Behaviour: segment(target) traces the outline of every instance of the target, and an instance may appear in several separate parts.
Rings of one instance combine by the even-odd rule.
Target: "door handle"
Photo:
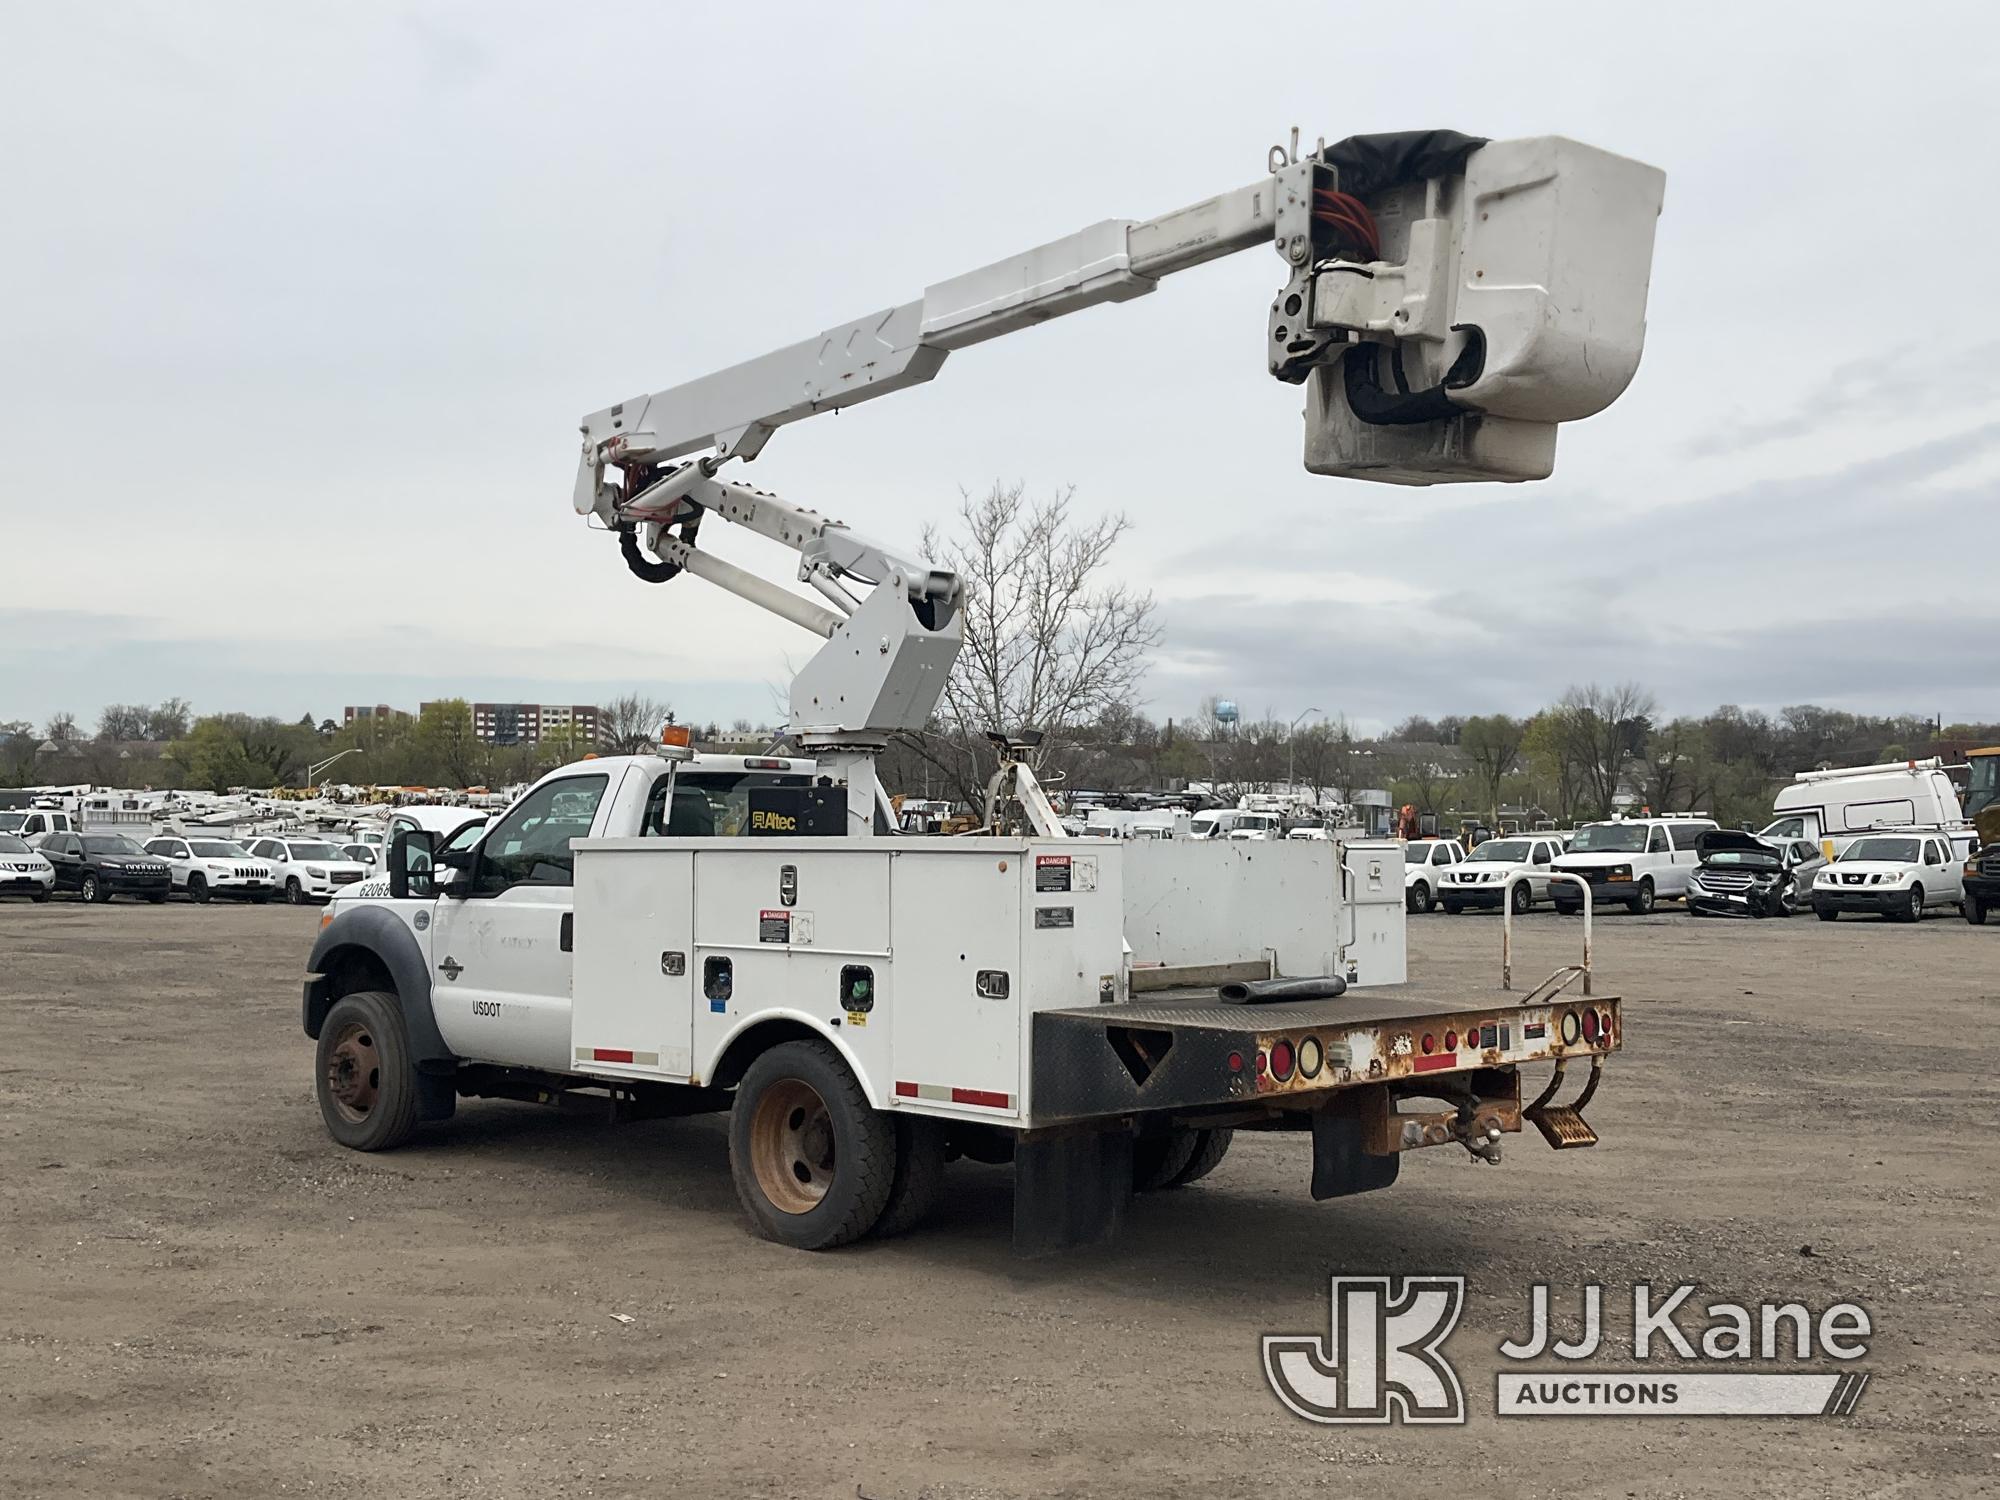
[[[562,952],[573,952],[573,928],[574,916],[573,912],[564,912],[561,916],[559,934],[559,947]]]

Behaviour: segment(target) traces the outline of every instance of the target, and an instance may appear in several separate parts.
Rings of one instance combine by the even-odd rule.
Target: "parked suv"
[[[1869,835],[1856,840],[1816,876],[1811,898],[1816,914],[1824,921],[1834,921],[1844,912],[1870,912],[1906,922],[1919,921],[1930,908],[1958,904],[1965,899],[1961,861],[1954,854],[1951,839],[1943,833],[1914,831],[1906,833]]]
[[[1467,852],[1457,838],[1411,840],[1406,844],[1404,869],[1406,910],[1414,912],[1428,912],[1433,909],[1447,870],[1465,860]]]
[[[148,841],[145,849],[168,862],[173,889],[183,890],[192,902],[203,903],[216,896],[246,899],[258,904],[267,903],[276,888],[272,866],[255,860],[238,843],[212,837],[167,835]]]
[[[1776,839],[1718,828],[1701,835],[1697,848],[1700,864],[1691,876],[1685,900],[1691,916],[1728,915],[1792,917],[1808,903],[1816,874],[1827,863],[1818,843],[1802,838]]]
[[[368,877],[373,868],[344,857],[333,843],[321,837],[260,837],[249,846],[250,855],[271,865],[274,878],[290,904],[300,904],[307,900],[331,899],[337,892]]]
[[[1554,862],[1555,870],[1583,876],[1589,883],[1593,908],[1617,901],[1636,913],[1651,912],[1659,900],[1683,896],[1698,861],[1696,847],[1702,835],[1719,827],[1712,819],[1681,817],[1625,819],[1584,825],[1577,830],[1566,853]],[[1581,910],[1582,898],[1572,885],[1556,881],[1551,888],[1551,900],[1558,912],[1571,914]]]
[[[0,894],[26,894],[35,902],[47,902],[53,888],[55,877],[52,865],[40,852],[11,834],[0,834]]]
[[[1479,844],[1464,861],[1448,868],[1440,875],[1440,900],[1446,912],[1455,914],[1469,907],[1498,909],[1503,903],[1507,880],[1518,871],[1526,871],[1529,877],[1514,886],[1511,900],[1516,913],[1530,911],[1539,899],[1548,899],[1551,883],[1548,876],[1556,857],[1564,851],[1561,842],[1552,835],[1520,835],[1491,838]]]
[[[155,904],[165,903],[171,887],[168,866],[160,859],[150,856],[128,837],[116,834],[82,834],[59,832],[43,835],[38,847],[54,868],[56,889],[77,891],[87,904],[108,901],[118,893],[138,895]]]

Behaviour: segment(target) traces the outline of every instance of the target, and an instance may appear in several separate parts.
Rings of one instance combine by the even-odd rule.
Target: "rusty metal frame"
[[[1583,958],[1580,966],[1567,966],[1534,988],[1521,1002],[1525,1005],[1539,999],[1551,999],[1577,977],[1582,978],[1582,994],[1592,996],[1593,931],[1591,890],[1587,879],[1569,872],[1551,870],[1547,876],[1550,881],[1563,880],[1575,883],[1583,890]],[[1503,886],[1501,901],[1503,941],[1502,970],[1502,991],[1512,991],[1512,891],[1517,883],[1531,879],[1531,871],[1518,870],[1510,874]],[[1563,981],[1545,995],[1543,990],[1558,979]]]

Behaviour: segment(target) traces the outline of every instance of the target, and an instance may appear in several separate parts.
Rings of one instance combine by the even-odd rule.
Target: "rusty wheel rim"
[[[350,1123],[361,1123],[369,1117],[378,1097],[380,1078],[380,1057],[371,1028],[355,1021],[345,1026],[337,1036],[329,1053],[326,1068],[327,1094],[341,1118]]]
[[[837,1168],[835,1138],[830,1112],[818,1092],[800,1079],[784,1079],[766,1089],[756,1105],[750,1128],[751,1167],[763,1196],[780,1212],[803,1215],[819,1205],[834,1182]]]

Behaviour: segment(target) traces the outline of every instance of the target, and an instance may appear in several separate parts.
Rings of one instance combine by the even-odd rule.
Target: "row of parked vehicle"
[[[1519,914],[1546,903],[1563,915],[1580,912],[1585,894],[1575,882],[1554,878],[1570,874],[1586,882],[1594,911],[1613,904],[1644,914],[1664,900],[1680,899],[1694,916],[1789,917],[1809,908],[1825,922],[1855,912],[1914,922],[1937,910],[1955,908],[1977,925],[2000,903],[2000,845],[1982,853],[1970,828],[1890,829],[1852,836],[1829,861],[1824,843],[1770,828],[1759,834],[1721,828],[1709,818],[1632,818],[1586,825],[1570,833],[1550,831],[1491,838],[1468,852],[1457,838],[1421,839],[1408,843],[1405,866],[1406,906],[1413,912],[1496,909],[1506,902]]]
[[[263,904],[279,897],[293,904],[329,899],[334,893],[375,873],[381,849],[370,843],[335,841],[313,836],[262,836],[243,842],[215,836],[168,834],[140,842],[116,832],[76,832],[61,828],[24,838],[0,832],[0,895],[24,895],[39,903],[59,892],[72,892],[93,905],[124,895],[158,904],[179,893],[200,904],[220,897]]]

